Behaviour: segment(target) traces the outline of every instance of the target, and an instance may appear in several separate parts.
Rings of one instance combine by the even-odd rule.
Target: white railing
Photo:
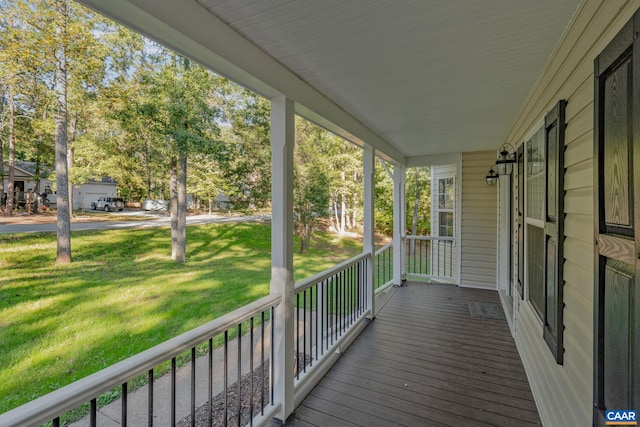
[[[152,425],[154,417],[166,418],[172,425],[186,417],[194,424],[196,411],[205,406],[209,420],[216,419],[237,420],[238,425],[260,424],[271,419],[278,409],[278,402],[273,402],[272,371],[273,350],[271,346],[273,329],[269,324],[275,308],[282,299],[278,296],[267,296],[208,323],[19,407],[0,415],[0,426],[36,426],[49,421],[54,427],[66,422],[65,417],[69,411],[85,405],[89,424],[96,425],[98,414],[98,399],[106,392],[119,393],[120,425]],[[133,414],[128,412],[128,401],[141,391],[146,397],[147,414]],[[147,379],[146,384],[133,393],[129,386],[132,380],[142,377]],[[190,375],[181,376],[187,379],[181,384],[176,379],[176,371],[189,367],[191,371]],[[244,407],[242,411],[234,410],[227,399],[230,394],[237,400],[235,408]],[[211,404],[217,400],[222,403],[221,413],[215,414]],[[222,357],[221,362],[214,367],[214,353],[219,350]],[[161,380],[169,381],[168,387],[157,386],[154,393],[154,384]],[[185,368],[177,368],[184,353],[186,353]],[[205,402],[196,402],[196,388]],[[199,357],[196,364],[196,355],[200,353],[208,353],[209,357]],[[180,414],[180,406],[186,406],[186,414]],[[163,393],[161,389],[170,390],[170,397]],[[241,391],[247,388],[246,396],[241,396]],[[169,374],[160,376],[164,369]]]
[[[380,293],[393,285],[393,242],[390,242],[375,252],[374,276],[374,284],[376,293]]]
[[[337,359],[339,353],[347,347],[365,325],[364,320],[371,314],[367,301],[372,288],[367,266],[371,261],[370,254],[361,254],[334,267],[295,284],[294,310],[295,338],[294,343],[295,347],[296,361],[294,381],[296,406],[300,403]]]
[[[97,425],[102,417],[120,418],[120,425],[152,425],[154,420],[166,420],[171,426],[180,421],[195,426],[195,419],[208,419],[208,424],[266,425],[281,409],[282,402],[275,401],[273,361],[279,359],[272,344],[278,339],[273,335],[284,329],[274,324],[276,306],[283,302],[280,296],[268,296],[188,332],[8,412],[0,415],[0,426],[36,426],[49,422],[56,427],[82,418],[82,424]],[[313,388],[367,324],[366,319],[372,315],[369,303],[373,291],[376,273],[371,270],[372,254],[361,254],[314,276],[295,284],[294,317],[294,353],[297,357],[293,377],[296,407]],[[388,245],[376,252],[376,258],[391,251]],[[382,277],[389,277],[386,269]]]
[[[406,238],[406,260],[405,264],[407,276],[412,277],[430,279],[435,279],[449,281],[455,281],[457,272],[457,256],[456,243],[457,239],[453,237],[419,236],[408,235]]]

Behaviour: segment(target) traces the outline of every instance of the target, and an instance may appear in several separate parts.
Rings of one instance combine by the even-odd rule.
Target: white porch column
[[[274,377],[274,402],[281,402],[282,406],[277,416],[283,423],[294,410],[294,296],[293,259],[293,156],[295,125],[294,114],[294,102],[284,97],[271,98],[271,137],[272,159],[272,268],[270,288],[272,294],[282,295],[282,303],[277,307],[274,322]]]
[[[368,308],[371,312],[370,318],[375,318],[375,282],[374,278],[375,264],[375,151],[373,147],[365,144],[363,148],[363,165],[364,197],[363,252],[371,254],[371,260],[367,265],[367,269],[366,273],[367,281],[365,285],[367,288],[367,304]]]
[[[406,221],[405,220],[405,166],[395,164],[393,170],[393,177],[394,199],[393,209],[394,213],[393,244],[394,248],[393,252],[394,272],[393,282],[395,286],[400,286],[406,275],[404,260],[404,254],[405,250],[404,246],[405,228]]]

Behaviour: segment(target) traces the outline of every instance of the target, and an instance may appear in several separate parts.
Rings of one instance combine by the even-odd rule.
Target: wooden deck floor
[[[418,426],[516,426],[541,425],[525,373],[506,321],[470,316],[468,301],[499,302],[497,292],[460,288],[454,285],[409,283],[399,288],[377,316],[297,409],[286,425],[297,426],[380,426],[395,425]]]

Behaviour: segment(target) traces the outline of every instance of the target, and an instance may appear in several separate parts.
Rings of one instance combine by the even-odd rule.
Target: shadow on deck
[[[287,426],[383,426],[395,424],[413,426],[509,426],[541,425],[524,369],[506,321],[471,316],[469,302],[500,303],[496,291],[461,288],[454,285],[428,284],[408,282],[406,286],[400,287],[379,312],[375,320],[362,333],[288,420]]]

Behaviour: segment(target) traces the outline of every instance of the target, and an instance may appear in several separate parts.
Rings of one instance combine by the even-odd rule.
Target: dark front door
[[[595,304],[595,320],[594,425],[605,425],[604,413],[609,410],[640,409],[640,289],[639,282],[640,228],[640,44],[634,41],[640,26],[639,13],[633,18],[595,60],[595,143],[594,152],[595,200],[595,275],[596,281]]]

